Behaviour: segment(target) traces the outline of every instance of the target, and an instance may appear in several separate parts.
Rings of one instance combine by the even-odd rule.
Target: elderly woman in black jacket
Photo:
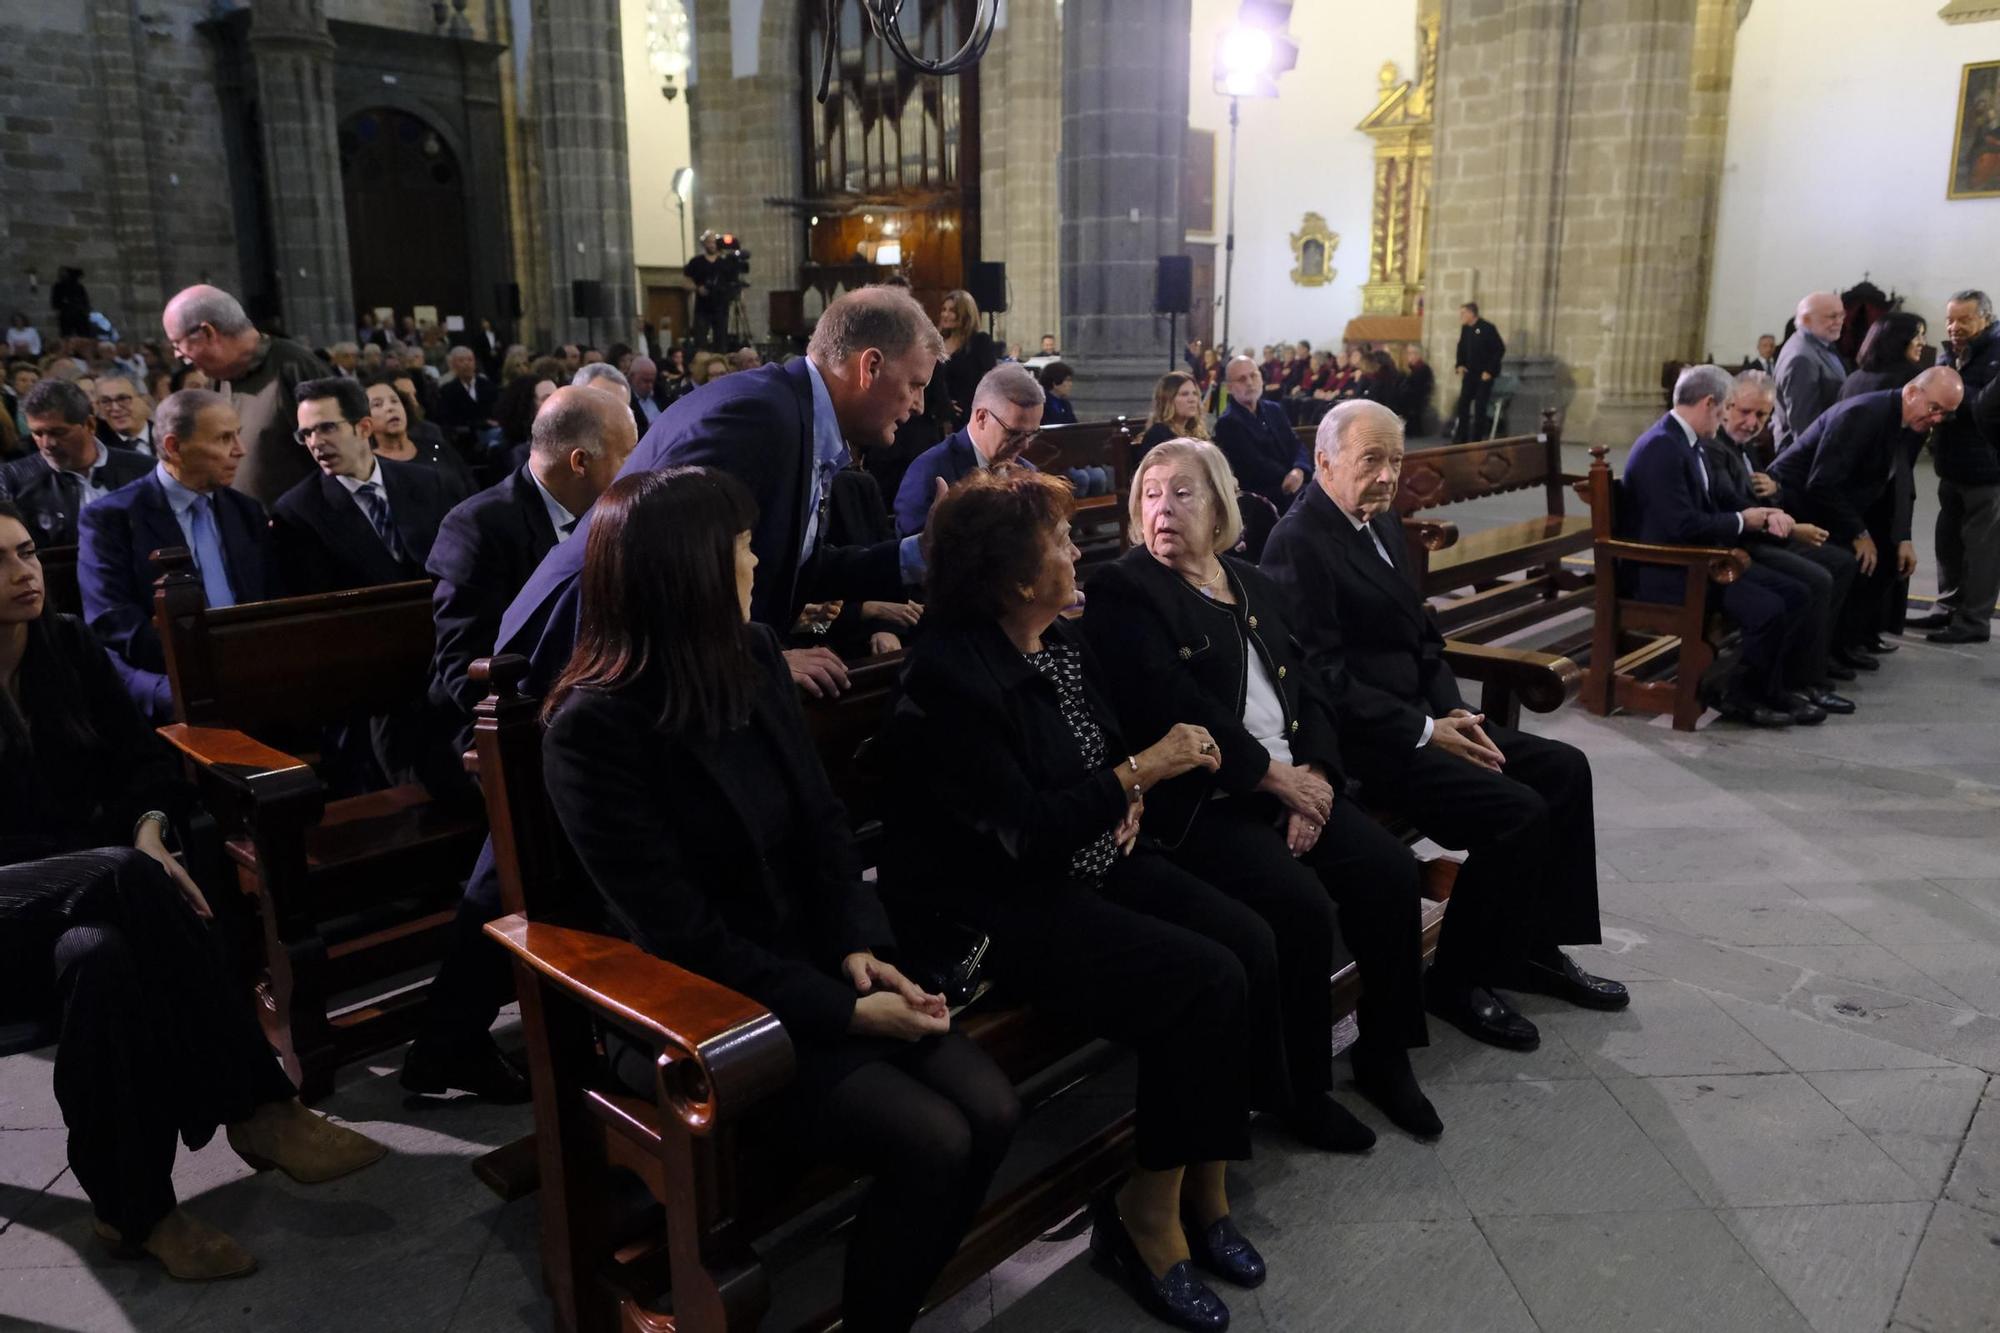
[[[842,1313],[848,1328],[906,1329],[969,1224],[1011,1139],[1019,1105],[1005,1075],[970,1041],[952,1032],[943,996],[926,993],[877,955],[894,943],[880,901],[862,880],[843,812],[819,761],[775,636],[748,621],[755,557],[749,545],[755,502],[733,477],[702,467],[638,473],[616,482],[597,502],[586,550],[576,651],[546,699],[545,778],[553,808],[614,929],[652,953],[736,990],[768,1007],[792,1038],[797,1070],[783,1107],[808,1147],[876,1177],[849,1240]]]
[[[1294,1090],[1320,1117],[1318,1137],[1337,1148],[1366,1148],[1374,1134],[1331,1099],[1330,976],[1335,938],[1334,915],[1360,969],[1363,989],[1353,1064],[1357,1087],[1396,1124],[1419,1137],[1434,1137],[1443,1127],[1416,1083],[1406,1049],[1428,1044],[1421,990],[1421,918],[1417,868],[1407,849],[1344,797],[1333,711],[1290,629],[1288,610],[1278,589],[1253,566],[1219,554],[1235,545],[1240,527],[1233,476],[1219,449],[1205,442],[1183,439],[1160,444],[1147,454],[1133,477],[1129,518],[1136,547],[1092,576],[1084,628],[1103,665],[1124,727],[1141,735],[1172,719],[1199,722],[1219,744],[1221,766],[1168,782],[1150,801],[1144,825],[1184,867],[1265,915],[1277,936],[1284,979],[1285,1040]]]
[[[1070,1015],[1089,1032],[1131,1044],[1138,1051],[1137,1171],[1096,1209],[1093,1248],[1149,1310],[1185,1328],[1220,1328],[1227,1308],[1190,1270],[1190,1261],[1243,1286],[1263,1280],[1263,1262],[1230,1222],[1223,1165],[1248,1156],[1251,1100],[1276,1095],[1284,1064],[1261,1040],[1277,1023],[1277,945],[1258,916],[1169,862],[1138,832],[1147,792],[1181,774],[1214,769],[1220,750],[1201,727],[1169,722],[1148,732],[1155,744],[1132,749],[1100,692],[1090,651],[1063,612],[1076,601],[1069,489],[1047,474],[1021,471],[969,479],[940,501],[927,526],[930,590],[925,633],[912,650],[890,736],[901,794],[893,807],[885,884],[944,895],[940,905],[992,935],[989,970],[1039,1008]]]
[[[136,711],[103,649],[80,619],[45,611],[41,566],[29,530],[12,504],[0,503],[0,1020],[53,1023],[59,1033],[53,1087],[67,1128],[69,1164],[91,1203],[97,1237],[121,1257],[151,1256],[178,1280],[195,1281],[241,1276],[257,1264],[233,1239],[176,1207],[171,1175],[177,1138],[197,1150],[222,1126],[237,1155],[259,1169],[276,1166],[304,1184],[333,1179],[382,1157],[382,1145],[306,1111],[261,1034],[247,989],[239,987],[205,926],[211,910],[199,888],[166,846],[193,806],[173,759]]]

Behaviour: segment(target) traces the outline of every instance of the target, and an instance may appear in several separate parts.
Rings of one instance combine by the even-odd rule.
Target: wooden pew
[[[1607,463],[1607,447],[1591,447],[1592,464],[1579,488],[1590,507],[1595,565],[1593,627],[1583,686],[1583,703],[1594,714],[1607,717],[1615,707],[1653,714],[1670,713],[1676,730],[1692,731],[1703,710],[1698,690],[1727,629],[1721,617],[1708,609],[1708,582],[1733,583],[1748,566],[1749,556],[1741,549],[1642,544],[1622,539],[1619,517],[1622,489]],[[1641,601],[1626,594],[1637,566],[1681,569],[1687,578],[1684,594],[1676,604]]]
[[[45,604],[50,611],[82,616],[83,612],[77,574],[77,545],[43,547],[37,552],[44,574]]]
[[[507,917],[486,928],[513,956],[535,1093],[535,1144],[541,1187],[542,1267],[559,1328],[572,1333],[666,1327],[687,1333],[755,1328],[770,1302],[770,1279],[750,1242],[852,1182],[835,1168],[785,1173],[759,1106],[782,1088],[793,1070],[790,1042],[776,1019],[751,1000],[586,926],[588,894],[548,805],[542,777],[538,701],[520,694],[526,661],[504,656],[474,664],[491,693],[477,708],[476,743]],[[936,1304],[1073,1212],[1130,1165],[1129,1113],[983,1209],[930,1296]],[[817,748],[853,820],[863,853],[875,850],[879,798],[866,748],[887,707],[901,655],[894,655],[858,665],[840,699],[804,701]],[[957,1024],[1019,1083],[1084,1049],[1089,1039],[996,996],[961,1014]],[[1495,681],[1540,710],[1552,710],[1575,692],[1579,674],[1567,661],[1468,644],[1449,651],[1454,668]],[[635,1097],[607,1077],[597,1053],[596,1032],[613,1027],[656,1052],[654,1098]],[[636,1173],[665,1211],[664,1236],[627,1231],[613,1195],[612,1167]],[[1350,963],[1330,978],[1337,1014],[1351,1013],[1359,996],[1358,972]],[[1434,949],[1445,905],[1432,900],[1422,912],[1425,957]],[[807,1326],[833,1328],[836,1311]],[[673,1313],[664,1315],[660,1302],[671,1291]]]
[[[1038,432],[1023,454],[1038,469],[1061,477],[1069,469],[1105,466],[1111,470],[1113,483],[1109,495],[1078,496],[1072,530],[1082,555],[1080,569],[1115,558],[1126,549],[1127,501],[1138,425],[1123,416],[1107,421],[1048,426]]]
[[[1590,603],[1590,578],[1561,568],[1562,557],[1590,549],[1592,525],[1586,516],[1565,514],[1564,489],[1579,479],[1561,472],[1561,420],[1554,408],[1543,411],[1540,433],[1406,452],[1394,505],[1402,520],[1412,568],[1446,635],[1473,642],[1489,642]],[[1545,493],[1545,515],[1469,534],[1429,512],[1454,504],[1537,487]],[[1298,436],[1310,446],[1316,428],[1298,427]]]
[[[320,727],[395,710],[425,695],[431,649],[430,583],[421,581],[211,610],[185,550],[155,557],[166,571],[155,589],[155,623],[164,646],[178,721],[159,732],[184,755],[207,808],[220,824],[240,888],[261,917],[263,953],[257,987],[266,1032],[308,1101],[327,1093],[339,1065],[406,1040],[428,985],[406,985],[410,972],[436,964],[485,826],[478,809],[446,810],[414,784],[334,800],[298,750],[316,742]],[[355,1007],[333,1010],[342,991],[367,997]]]

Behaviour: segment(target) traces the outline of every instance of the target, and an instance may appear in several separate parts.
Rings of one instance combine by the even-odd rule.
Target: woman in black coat
[[[45,612],[41,569],[29,531],[14,506],[0,502],[0,1020],[53,1023],[59,1035],[53,1086],[69,1132],[68,1159],[93,1208],[95,1234],[121,1256],[151,1255],[182,1281],[240,1276],[256,1263],[234,1240],[176,1208],[171,1176],[177,1137],[194,1150],[223,1126],[237,1154],[260,1169],[276,1165],[303,1183],[331,1179],[380,1158],[382,1146],[305,1111],[258,1028],[248,992],[237,987],[204,923],[210,911],[201,891],[165,846],[193,803],[171,756],[138,715],[104,651],[79,618]]]
[[[999,353],[994,339],[978,326],[980,314],[977,304],[968,292],[955,290],[947,293],[940,308],[937,326],[945,341],[946,359],[941,368],[951,403],[953,429],[964,429],[970,418],[974,396],[979,382],[998,363]],[[894,495],[894,491],[885,489],[885,494]]]
[[[1019,470],[965,481],[939,502],[926,528],[930,579],[925,634],[912,650],[888,741],[900,798],[891,806],[885,883],[938,896],[941,907],[992,936],[988,970],[1038,1008],[1067,1015],[1089,1032],[1131,1044],[1138,1052],[1137,1172],[1097,1206],[1092,1244],[1148,1309],[1186,1328],[1220,1328],[1227,1309],[1190,1271],[1191,1261],[1247,1286],[1262,1280],[1262,1261],[1229,1221],[1225,1162],[1247,1157],[1250,1102],[1289,1110],[1281,1054],[1261,1042],[1277,1025],[1277,945],[1258,916],[1170,863],[1137,834],[1146,791],[1180,774],[1216,765],[1216,744],[1200,727],[1167,725],[1151,747],[1129,749],[1097,687],[1090,653],[1062,612],[1076,601],[1070,490],[1048,474]]]
[[[1416,864],[1405,848],[1344,796],[1333,710],[1294,637],[1281,593],[1253,566],[1219,554],[1237,541],[1235,481],[1219,448],[1185,439],[1157,446],[1141,461],[1132,482],[1131,531],[1142,544],[1092,576],[1084,628],[1102,663],[1125,729],[1138,734],[1182,718],[1205,726],[1220,746],[1221,766],[1167,783],[1149,802],[1145,827],[1188,869],[1270,917],[1285,974],[1285,1035],[1294,1085],[1301,1097],[1318,1097],[1329,1146],[1366,1147],[1374,1134],[1331,1100],[1330,990],[1334,933],[1330,897],[1364,984],[1353,1061],[1357,1085],[1394,1123],[1421,1137],[1435,1136],[1443,1127],[1416,1083],[1406,1049],[1428,1043],[1422,1003],[1420,894]]]
[[[652,953],[749,996],[778,1017],[793,1044],[797,1071],[784,1105],[808,1147],[876,1177],[848,1243],[843,1319],[853,1329],[906,1329],[966,1229],[1011,1138],[1019,1107],[1007,1078],[975,1045],[952,1031],[943,997],[926,993],[875,954],[894,943],[878,898],[862,880],[843,813],[813,747],[790,675],[771,632],[747,623],[755,558],[748,545],[756,507],[739,482],[707,468],[676,468],[624,477],[598,500],[586,548],[576,652],[548,696],[544,752],[549,799],[614,929]]]

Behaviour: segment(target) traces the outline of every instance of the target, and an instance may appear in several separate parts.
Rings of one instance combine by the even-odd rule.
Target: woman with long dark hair
[[[1926,344],[1927,324],[1914,312],[1898,310],[1886,313],[1875,321],[1862,340],[1857,357],[1857,369],[1845,378],[1839,394],[1840,399],[1884,389],[1900,389],[1931,363]]]
[[[303,1183],[332,1179],[380,1158],[382,1146],[305,1111],[259,1030],[248,991],[239,989],[204,925],[211,912],[199,888],[166,847],[193,805],[174,761],[134,708],[103,649],[77,617],[46,612],[41,567],[30,532],[13,504],[0,502],[0,1019],[49,1023],[59,1033],[53,1088],[67,1127],[69,1164],[92,1204],[95,1235],[121,1257],[152,1256],[175,1278],[192,1281],[241,1276],[257,1265],[233,1239],[176,1208],[171,1175],[176,1138],[197,1150],[222,1126],[237,1155],[261,1170],[275,1165]]]
[[[749,546],[756,506],[740,483],[720,471],[691,467],[636,473],[617,482],[596,502],[586,548],[576,650],[545,702],[547,788],[558,819],[600,896],[608,925],[650,952],[747,995],[772,1010],[793,1042],[797,1070],[783,1105],[807,1147],[876,1177],[849,1239],[843,1318],[854,1329],[906,1329],[971,1220],[1012,1137],[1019,1107],[1008,1080],[979,1048],[951,1030],[943,997],[924,992],[876,954],[894,943],[880,901],[861,877],[843,812],[818,759],[776,637],[748,620],[756,557]],[[632,1080],[652,1086],[650,1064]]]

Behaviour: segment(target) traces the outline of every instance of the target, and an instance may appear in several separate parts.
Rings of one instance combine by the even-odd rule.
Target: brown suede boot
[[[204,1282],[245,1276],[257,1270],[257,1260],[225,1233],[202,1222],[178,1208],[159,1221],[141,1243],[134,1245],[101,1219],[93,1219],[93,1231],[114,1256],[125,1259],[151,1258],[159,1262],[172,1279],[189,1282]]]
[[[385,1146],[353,1130],[332,1123],[309,1111],[295,1099],[261,1105],[249,1119],[226,1127],[229,1144],[246,1163],[259,1170],[278,1168],[300,1184],[314,1184],[332,1180],[372,1164],[388,1152]]]

